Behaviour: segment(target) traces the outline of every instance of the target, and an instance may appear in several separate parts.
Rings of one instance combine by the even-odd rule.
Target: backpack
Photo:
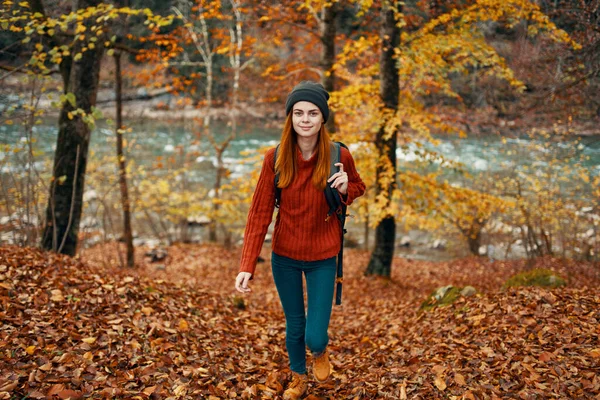
[[[325,185],[324,193],[329,209],[325,220],[328,221],[331,216],[335,214],[340,224],[341,230],[341,247],[337,257],[336,290],[336,306],[341,304],[343,273],[343,258],[344,236],[346,232],[345,225],[347,206],[341,201],[341,197],[339,192],[328,184]],[[332,142],[329,178],[338,171],[338,167],[334,165],[341,161],[341,147],[348,149],[346,145],[340,142]],[[275,206],[279,209],[281,198],[281,188],[278,187],[279,175],[277,172],[274,179],[275,193]],[[275,149],[274,160],[275,165],[279,149],[279,143]]]

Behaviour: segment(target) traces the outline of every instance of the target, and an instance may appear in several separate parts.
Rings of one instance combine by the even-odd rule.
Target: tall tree
[[[123,121],[123,99],[122,50],[116,50],[113,54],[115,65],[115,95],[116,101],[115,113],[116,125],[115,129],[116,135],[116,145],[117,159],[119,174],[119,185],[121,196],[121,204],[123,215],[123,237],[126,247],[126,266],[131,268],[135,266],[135,260],[133,240],[133,234],[131,221],[132,217],[127,178],[126,157],[124,151],[124,135],[126,131]],[[127,28],[127,19],[125,15],[120,15],[116,22],[116,26],[113,27],[113,31],[116,35],[116,39],[115,44],[120,45],[124,39]],[[117,0],[116,5],[120,7],[124,7],[128,6],[129,0]]]
[[[119,173],[119,184],[121,195],[121,200],[123,215],[123,239],[125,242],[127,251],[126,264],[130,268],[135,266],[135,261],[133,241],[133,235],[131,221],[131,207],[128,188],[127,177],[126,160],[124,152],[124,140],[123,136],[125,132],[125,128],[122,115],[122,87],[123,89],[121,66],[121,51],[114,52],[115,72],[116,106],[116,144],[117,158]]]
[[[336,27],[335,23],[336,11],[336,7],[337,3],[333,3],[324,6],[323,13],[323,17],[321,21],[321,39],[323,44],[322,65],[324,72],[322,80],[323,85],[327,91],[331,93],[335,90],[335,71],[333,68],[335,60],[335,45]],[[335,132],[335,113],[331,112],[326,125],[327,130],[332,133]]]
[[[18,68],[30,73],[42,76],[52,73],[52,66],[58,66],[63,81],[57,143],[50,183],[46,217],[42,230],[41,247],[73,256],[77,249],[79,224],[83,206],[82,202],[91,132],[96,119],[101,115],[94,107],[99,84],[101,60],[106,47],[112,47],[114,39],[108,40],[111,23],[121,14],[142,16],[150,29],[156,30],[171,23],[173,18],[156,16],[149,10],[133,10],[126,7],[118,8],[112,4],[93,0],[78,0],[68,4],[52,2],[47,8],[41,0],[30,2],[3,2],[1,20],[3,27],[10,25],[10,30],[25,36],[20,42],[24,44],[30,43],[30,60]]]
[[[380,96],[388,118],[392,118],[398,108],[399,86],[399,74],[397,66],[396,52],[399,46],[400,36],[400,30],[397,17],[401,11],[401,6],[398,1],[383,1],[382,15],[383,19],[381,34],[382,46],[380,58]],[[382,177],[390,170],[395,172],[396,168],[397,126],[393,126],[390,132],[387,121],[383,120],[376,137],[377,154],[381,160],[377,167],[376,176],[376,182],[377,192],[386,192],[388,205],[391,205],[393,192],[396,187],[396,179],[391,180]],[[391,265],[393,257],[396,232],[395,215],[390,211],[378,222],[375,233],[375,246],[365,274],[370,275],[374,274],[389,277],[391,273]]]
[[[51,250],[73,256],[76,252],[78,240],[78,231],[83,205],[83,194],[91,131],[91,127],[84,119],[85,115],[92,114],[98,89],[101,61],[104,50],[103,45],[85,49],[88,42],[76,39],[72,52],[76,57],[62,60],[62,66],[65,95],[72,94],[69,101],[64,101],[59,118],[59,129],[45,222],[41,244],[44,249]],[[75,4],[75,10],[83,10],[89,7],[97,7],[101,2],[97,0],[78,0]],[[87,18],[82,25],[90,31],[95,22],[95,18]],[[74,112],[81,109],[85,114]]]

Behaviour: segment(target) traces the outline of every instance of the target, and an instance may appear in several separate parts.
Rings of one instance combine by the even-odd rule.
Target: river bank
[[[173,95],[166,88],[150,89],[143,87],[124,90],[122,112],[126,123],[139,123],[146,120],[157,121],[202,121],[206,115],[210,115],[211,119],[224,122],[229,121],[233,115],[239,123],[251,123],[263,125],[267,128],[281,128],[285,117],[283,101],[277,102],[240,102],[237,109],[216,104],[210,110],[189,103],[189,99]],[[533,128],[546,130],[557,135],[579,136],[584,137],[600,135],[600,115],[586,119],[564,121],[547,118],[526,119],[519,115],[500,117],[494,109],[460,110],[453,108],[440,112],[447,112],[449,119],[464,122],[460,128],[472,135],[497,135],[511,137],[527,132]],[[19,109],[30,100],[21,98],[11,93],[25,93],[21,84],[9,81],[3,90],[0,90],[0,112],[17,103]],[[102,113],[105,118],[114,118],[116,105],[114,87],[103,87],[98,90],[96,106]],[[57,101],[61,93],[55,90],[48,90],[40,95],[37,108],[44,111],[46,117],[57,117],[60,110]],[[476,114],[477,118],[471,118]]]

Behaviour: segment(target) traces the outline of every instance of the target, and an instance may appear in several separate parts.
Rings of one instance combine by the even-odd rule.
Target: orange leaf
[[[539,357],[539,360],[543,362],[547,362],[551,360],[553,356],[552,353],[546,352],[542,352]]]
[[[78,399],[82,397],[82,393],[72,390],[68,389],[64,389],[66,390],[63,390],[58,393],[57,394],[60,399],[69,399],[73,400]]]
[[[590,351],[590,355],[595,358],[600,358],[600,348],[596,348]]]
[[[149,387],[146,387],[142,392],[147,395],[149,396],[150,395],[156,390],[157,386],[153,386]]]
[[[189,326],[188,322],[184,319],[180,319],[178,325],[179,331],[184,332],[190,331],[189,330]]]
[[[443,391],[445,390],[447,386],[443,377],[441,376],[437,376],[434,381],[435,386],[441,391]]]
[[[66,390],[65,389],[64,385],[60,384],[54,384],[50,389],[47,394],[47,397],[50,397],[54,395],[58,395],[58,393],[64,390]]]
[[[154,311],[153,308],[149,307],[143,307],[141,310],[144,314],[148,316],[149,315]]]

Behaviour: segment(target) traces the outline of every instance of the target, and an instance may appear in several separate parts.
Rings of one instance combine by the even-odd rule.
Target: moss
[[[421,304],[420,309],[425,311],[430,310],[436,307],[447,306],[455,302],[461,295],[461,288],[456,287],[452,286],[445,286],[437,289],[429,295],[425,301]]]
[[[546,269],[533,269],[531,270],[522,272],[511,277],[503,286],[503,288],[513,287],[532,286],[556,288],[557,287],[566,286],[566,281],[553,271]]]

